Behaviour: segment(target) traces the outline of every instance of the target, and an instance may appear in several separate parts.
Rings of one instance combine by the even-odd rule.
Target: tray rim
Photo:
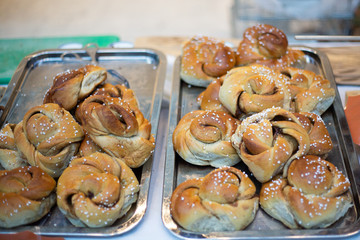
[[[184,239],[193,238],[230,239],[287,239],[300,237],[305,239],[309,239],[322,237],[327,238],[346,238],[360,233],[360,216],[359,205],[355,210],[357,214],[357,220],[347,228],[335,229],[336,228],[314,229],[291,229],[267,231],[267,237],[258,233],[262,231],[251,230],[247,231],[240,231],[218,232],[211,233],[195,232],[189,231],[182,228],[172,219],[170,212],[170,198],[172,193],[175,188],[174,177],[171,178],[170,174],[174,175],[176,170],[174,166],[175,164],[175,153],[172,142],[172,134],[176,126],[174,123],[179,121],[179,109],[180,87],[181,81],[180,74],[181,56],[177,56],[174,64],[172,84],[172,93],[170,99],[168,122],[168,135],[165,159],[165,164],[164,183],[172,181],[172,184],[164,184],[163,192],[162,215],[162,221],[164,225],[173,235]],[[359,193],[360,181],[353,176],[360,175],[360,167],[354,145],[352,140],[350,134],[344,111],[335,114],[342,130],[346,133],[342,134],[339,140],[344,145],[340,148],[346,148],[342,152],[346,154],[348,159],[347,171],[350,175],[348,179],[352,178],[351,185],[353,198],[359,202]],[[306,51],[317,56],[320,60],[320,65],[325,78],[329,80],[336,91],[335,104],[335,109],[342,108],[341,101],[332,70],[330,62],[326,54],[317,49],[305,46],[291,46],[291,48]]]
[[[119,236],[135,228],[142,220],[146,212],[148,203],[148,198],[154,158],[156,152],[161,150],[159,144],[155,145],[155,149],[151,156],[142,167],[141,172],[141,178],[139,182],[140,189],[138,194],[138,198],[135,204],[135,210],[133,214],[127,221],[122,223],[118,226],[114,225],[102,228],[85,228],[93,231],[89,232],[82,232],[50,231],[50,227],[42,226],[32,226],[26,225],[7,229],[2,227],[0,230],[2,234],[8,234],[17,233],[23,231],[30,231],[38,235],[51,236],[74,237],[108,237]],[[156,56],[158,69],[154,78],[154,88],[151,102],[150,119],[149,119],[152,126],[151,133],[154,135],[156,143],[158,142],[157,137],[159,119],[163,97],[163,90],[166,74],[167,60],[165,54],[158,50],[150,48],[97,48],[96,53],[101,55],[101,53],[107,53],[136,54],[140,56],[151,55]],[[11,95],[16,95],[15,91],[19,88],[24,80],[24,75],[28,64],[34,59],[42,55],[54,53],[73,52],[87,55],[88,53],[85,48],[79,48],[75,49],[45,49],[34,52],[24,57],[19,64],[14,73],[10,81],[3,97],[0,101],[0,105],[4,106],[4,110],[10,110],[8,106],[14,99],[11,100]],[[108,229],[113,227],[115,231],[109,232],[101,233],[101,229]],[[2,109],[0,110],[1,118],[6,115]],[[76,229],[82,229],[74,226],[70,226]],[[91,60],[91,56],[84,57]],[[58,227],[52,227],[52,229],[59,229]],[[61,229],[65,230],[66,227],[62,227]],[[5,121],[0,121],[2,125]]]

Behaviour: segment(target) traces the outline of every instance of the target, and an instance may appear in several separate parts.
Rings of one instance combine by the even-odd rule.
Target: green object
[[[0,39],[0,84],[8,84],[10,80],[18,65],[24,57],[34,52],[47,49],[55,49],[60,47],[61,45],[73,43],[80,44],[84,47],[86,45],[90,43],[94,43],[101,47],[108,47],[112,43],[120,41],[119,37],[115,36],[77,36],[73,37],[57,37],[35,38],[26,38],[4,39]]]

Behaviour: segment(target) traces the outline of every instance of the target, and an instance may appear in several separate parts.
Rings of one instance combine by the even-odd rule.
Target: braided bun
[[[287,178],[276,178],[262,185],[260,193],[260,203],[262,208],[271,216],[280,221],[289,228],[324,228],[329,226],[345,215],[348,210],[352,205],[351,199],[349,195],[349,190],[350,184],[348,179],[331,163],[316,156],[307,155],[293,161],[290,165],[288,171]]]
[[[273,26],[265,24],[259,24],[245,30],[243,36],[243,40],[241,41],[237,50],[237,64],[238,66],[251,64],[256,63],[267,66],[273,68],[279,68],[293,65],[297,62],[301,62],[305,55],[302,51],[295,50],[288,48],[288,41],[286,36],[284,32],[277,28]]]
[[[230,166],[234,165],[240,161],[239,157],[230,142],[230,138],[237,128],[238,121],[230,115],[221,111],[209,111],[197,110],[187,114],[180,120],[173,133],[173,143],[175,151],[187,162],[197,165],[210,165],[215,167],[226,166],[224,165]]]
[[[287,78],[278,72],[264,66],[257,64],[253,64],[255,65],[234,68],[224,76],[224,80],[219,92],[219,98],[224,107],[230,111],[232,115],[239,117],[243,117],[247,115],[260,112],[263,110],[273,107],[280,107],[288,110],[290,106],[290,92],[288,88]]]
[[[175,221],[184,228],[191,231],[202,232],[225,231],[236,231],[244,229],[254,220],[258,207],[258,197],[255,196],[256,188],[248,176],[236,168],[230,167],[223,167],[212,171],[203,178],[190,179],[180,184],[174,191],[171,198],[171,204],[170,208],[171,214]]]
[[[55,189],[56,183],[54,179],[38,167],[30,166],[26,166],[13,169],[14,170],[6,170],[0,171],[0,226],[2,227],[9,228],[27,224],[37,221],[47,214],[55,203],[56,199]]]
[[[180,77],[186,82],[191,85],[205,87],[218,77],[226,74],[228,70],[234,67],[236,59],[235,58],[235,54],[232,49],[224,44],[224,43],[209,37],[201,36],[196,36],[185,43],[182,49],[181,66]]]
[[[44,98],[43,103],[56,103],[67,110],[71,110],[77,105],[78,101],[83,99],[89,95],[98,85],[105,81],[107,77],[107,73],[105,69],[101,67],[92,65],[88,65],[83,68],[72,70],[62,73],[58,75],[54,78],[53,84],[46,94]]]

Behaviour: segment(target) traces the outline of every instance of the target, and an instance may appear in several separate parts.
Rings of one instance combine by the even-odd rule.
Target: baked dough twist
[[[223,78],[218,78],[211,82],[203,92],[201,92],[197,98],[197,102],[200,106],[201,111],[202,110],[216,110],[223,111],[229,113],[230,113],[223,105],[220,101],[219,96],[219,94],[220,88],[223,82]]]
[[[180,184],[174,191],[172,195],[170,209],[173,219],[184,228],[191,231],[202,232],[227,231],[236,231],[244,229],[254,220],[258,207],[258,198],[255,194],[256,190],[255,186],[248,176],[238,169],[231,167],[223,167],[212,171],[203,178],[190,179]]]
[[[80,125],[75,120],[71,114],[66,110],[62,108],[57,104],[51,103],[33,107],[25,114],[23,119],[20,123],[16,125],[14,132],[15,136],[16,145],[18,149],[25,157],[28,163],[33,166],[38,166],[53,177],[58,177],[67,166],[71,158],[77,153],[80,143],[84,137],[84,133]]]
[[[14,134],[14,131],[16,124],[11,124],[9,123],[4,125],[0,132],[0,163],[3,168],[7,170],[10,170],[19,167],[28,165],[27,164],[26,160],[24,157],[18,150],[16,146]]]
[[[332,104],[335,98],[335,89],[331,87],[329,80],[325,79],[321,76],[316,74],[312,71],[300,69],[292,67],[288,67],[280,70],[281,73],[289,77],[289,87],[291,94],[292,101],[291,106],[291,110],[295,112],[311,112],[315,113],[319,115],[323,114]]]
[[[95,95],[86,98],[77,111],[77,115],[81,122],[83,127],[92,140],[106,152],[112,156],[122,159],[126,164],[132,168],[141,167],[151,155],[155,147],[155,141],[154,137],[151,133],[151,123],[146,119],[138,108],[133,108],[121,99],[117,98],[113,98],[103,95]]]
[[[235,68],[228,72],[224,78],[223,84],[220,88],[219,95],[220,102],[236,117],[243,117],[250,114],[256,113],[271,107],[279,107],[288,110],[290,106],[290,92],[288,88],[287,78],[278,72],[262,65],[254,64],[254,65]]]
[[[233,146],[237,151],[241,159],[248,167],[258,181],[262,182],[266,182],[279,173],[283,171],[283,174],[286,175],[289,164],[295,159],[308,153],[310,146],[310,140],[308,134],[301,124],[299,120],[290,112],[280,108],[270,108],[253,115],[245,119],[238,127],[231,139]]]
[[[79,150],[79,155],[83,157],[83,156],[87,156],[97,152],[101,152],[104,153],[105,151],[91,139],[91,138],[85,131],[85,135],[83,140],[80,145]]]
[[[180,77],[187,83],[196,86],[206,87],[214,80],[218,77],[225,75],[227,71],[234,67],[236,60],[234,51],[222,42],[215,39],[204,36],[195,36],[185,43],[182,48]]]
[[[286,67],[304,61],[305,54],[301,51],[292,49],[288,47],[288,41],[285,33],[279,29],[273,26],[265,24],[259,24],[244,30],[243,39],[240,43],[237,50],[237,60],[236,65],[241,66],[256,63],[273,68],[277,68]]]
[[[322,118],[318,115],[314,113],[302,112],[298,113],[293,113],[299,120],[306,131],[308,132],[310,141],[310,146],[308,154],[311,155],[315,155],[320,156],[325,159],[328,153],[332,150],[333,146],[331,138],[329,133]]]
[[[139,108],[138,102],[136,98],[135,94],[133,90],[128,88],[125,86],[120,84],[114,85],[109,83],[105,83],[102,87],[95,90],[93,94],[94,95],[104,95],[115,98],[119,98],[130,105],[131,108]]]
[[[107,73],[105,69],[101,67],[92,65],[87,65],[85,67],[73,70],[70,70],[55,76],[53,83],[51,87],[47,92],[44,98],[43,103],[56,103],[58,104],[67,110],[71,110],[76,106],[78,102],[88,96],[97,86],[105,81],[107,77]]]
[[[271,216],[280,221],[289,228],[324,228],[329,226],[345,215],[348,209],[353,205],[349,193],[350,184],[348,179],[331,163],[322,159],[319,156],[307,155],[293,161],[289,167],[288,171],[287,178],[278,177],[262,185],[260,193],[260,203],[262,208]]]
[[[118,219],[125,215],[131,207],[134,202],[136,202],[139,189],[139,183],[133,171],[123,162],[119,159],[104,153],[95,153],[85,157],[73,159],[68,168],[66,168],[58,180],[57,189],[57,205],[61,211],[74,226],[81,227],[103,227],[112,225]]]
[[[187,114],[180,120],[173,133],[172,140],[175,151],[187,162],[197,165],[210,165],[215,167],[228,166],[232,166],[239,162],[240,159],[235,150],[231,145],[230,138],[235,131],[239,122],[239,121],[231,116],[231,115],[221,111],[209,111],[197,110]]]
[[[32,166],[26,166],[8,170],[4,170],[0,171],[0,227],[10,228],[36,222],[48,213],[53,205],[55,204],[56,198],[55,190],[56,184],[55,180],[50,176],[39,168]]]

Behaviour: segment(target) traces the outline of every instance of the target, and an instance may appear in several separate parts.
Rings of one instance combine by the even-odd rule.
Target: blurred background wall
[[[133,42],[137,37],[158,35],[163,36],[185,36],[197,34],[210,35],[216,37],[231,37],[230,15],[232,0],[136,0],[132,1],[126,0],[48,0],[0,0],[0,38],[58,36],[116,34],[123,40]]]
[[[355,16],[355,11],[359,16],[357,8],[359,0],[151,0],[136,0],[132,1],[124,0],[63,0],[59,1],[51,0],[0,0],[0,38],[35,37],[113,34],[119,36],[122,40],[132,42],[139,36],[191,36],[197,34],[202,34],[220,38],[241,37],[243,30],[247,27],[257,22],[266,22],[277,26],[290,34],[292,32],[310,34],[316,33],[323,34],[358,34],[359,20]]]

